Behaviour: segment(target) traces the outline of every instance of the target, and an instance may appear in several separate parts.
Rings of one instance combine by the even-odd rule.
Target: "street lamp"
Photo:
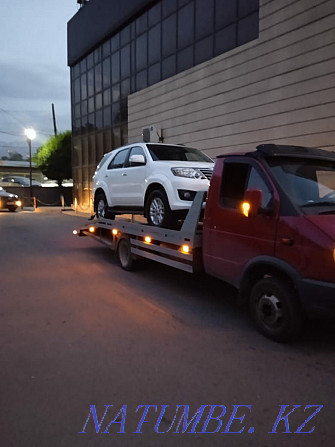
[[[32,158],[31,151],[31,141],[36,138],[36,133],[34,129],[32,128],[26,128],[25,131],[25,135],[26,135],[29,148],[29,168],[30,188],[30,199],[31,201],[33,196],[32,185],[32,163],[31,156]]]

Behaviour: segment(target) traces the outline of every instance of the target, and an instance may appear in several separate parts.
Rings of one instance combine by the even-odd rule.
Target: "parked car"
[[[0,209],[7,209],[12,212],[16,211],[16,209],[22,205],[22,203],[19,199],[17,195],[13,194],[10,193],[6,191],[1,187],[0,188]]]
[[[191,205],[197,191],[208,189],[214,165],[213,160],[199,150],[180,145],[156,143],[137,143],[122,147],[105,154],[97,168],[93,178],[93,189],[94,209],[97,217],[113,218],[118,214],[128,211],[142,211],[150,225],[161,227],[174,227],[178,219],[183,219]]]
[[[30,179],[25,177],[19,176],[6,176],[8,177],[4,177],[0,180],[0,184],[4,186],[15,186],[30,187]],[[32,186],[41,186],[41,183],[35,180],[32,180]]]

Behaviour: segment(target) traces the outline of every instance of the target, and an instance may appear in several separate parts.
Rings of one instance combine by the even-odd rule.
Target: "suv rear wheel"
[[[109,209],[108,210],[108,205],[107,200],[104,193],[98,193],[95,199],[95,209],[96,217],[98,218],[113,219],[115,218],[115,214],[111,213]]]
[[[149,225],[159,227],[171,228],[175,226],[177,222],[170,208],[166,194],[163,190],[155,190],[150,193],[146,202],[145,208],[147,220]]]

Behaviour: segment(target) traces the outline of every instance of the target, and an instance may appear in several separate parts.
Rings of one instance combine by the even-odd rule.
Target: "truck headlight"
[[[205,175],[198,169],[192,168],[181,167],[179,168],[171,168],[172,173],[176,176],[189,178],[200,179],[206,179]]]

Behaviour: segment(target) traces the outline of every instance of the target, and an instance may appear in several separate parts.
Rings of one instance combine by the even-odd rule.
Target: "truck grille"
[[[204,169],[200,168],[199,170],[201,171],[203,175],[205,175],[208,180],[212,180],[211,179],[213,173],[213,169]]]

